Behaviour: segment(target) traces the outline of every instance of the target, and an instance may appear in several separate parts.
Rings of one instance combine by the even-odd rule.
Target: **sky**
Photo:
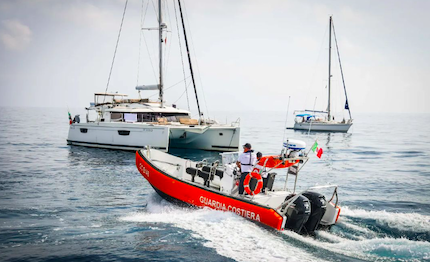
[[[280,111],[306,109],[324,110],[327,105],[328,55],[328,20],[332,14],[336,32],[351,112],[379,113],[383,112],[430,113],[430,50],[430,15],[430,1],[365,0],[361,1],[238,0],[234,1],[182,0],[193,65],[196,76],[197,92],[203,111]],[[95,92],[105,92],[124,7],[125,0],[86,1],[80,0],[1,0],[0,5],[0,106],[84,108],[93,101]],[[157,27],[156,9],[157,1],[129,0],[108,88],[109,92],[125,93],[137,98],[136,85],[157,84],[158,66],[157,31],[140,30],[143,19],[143,27]],[[178,34],[175,12],[177,4],[169,0],[163,4],[164,18],[169,30],[164,48],[165,100],[185,109],[190,105],[192,111],[196,111],[196,103],[185,53],[181,51],[186,69],[182,67],[179,39],[184,50],[183,36]],[[345,100],[336,52],[333,47],[332,66],[332,110],[343,113]],[[156,91],[147,91],[141,96],[157,99]],[[188,84],[188,104],[185,88]]]

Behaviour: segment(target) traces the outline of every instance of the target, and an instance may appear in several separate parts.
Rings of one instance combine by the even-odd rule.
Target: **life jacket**
[[[250,153],[249,159],[249,163],[247,164],[245,164],[241,162],[241,165],[249,166],[253,166],[252,161],[252,154],[254,151],[255,150],[250,150],[246,152],[243,153]]]

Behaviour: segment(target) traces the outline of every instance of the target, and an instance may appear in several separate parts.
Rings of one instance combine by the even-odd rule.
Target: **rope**
[[[181,99],[182,97],[186,92],[187,88],[186,89],[176,101],[173,102],[175,103]],[[191,82],[187,85],[189,86],[191,83]]]
[[[154,10],[157,20],[158,23],[159,21],[159,19],[157,9],[155,5],[153,0],[151,0],[153,8],[154,8]]]
[[[310,90],[315,80],[316,68],[317,70],[318,63],[320,60],[321,55],[324,43],[325,43],[325,38],[327,34],[328,27],[327,26],[323,37],[321,41],[320,47],[318,55],[317,60],[315,63],[314,68],[311,79],[311,81],[306,91],[307,94],[311,93]],[[306,96],[305,101],[305,107],[307,102],[309,96]]]
[[[206,116],[209,117],[209,111],[207,105],[207,104],[203,87],[203,84],[201,79],[201,75],[199,69],[198,61],[196,55],[195,56],[196,52],[194,46],[193,39],[191,31],[191,28],[189,23],[188,16],[185,4],[184,5],[184,11],[186,14],[186,20],[188,25],[190,36],[191,41],[193,50],[194,58],[194,59],[196,63],[196,67],[198,74],[199,79],[205,105],[206,111],[208,115]],[[200,116],[199,117],[200,119]]]
[[[289,96],[288,104],[287,108],[287,112],[286,117],[284,128],[283,138],[281,142],[283,143],[284,142],[286,129],[288,116],[289,111],[290,101],[291,96]]]
[[[334,36],[335,39],[336,49],[338,57],[339,63],[341,74],[343,84],[345,95],[346,101],[348,101],[346,89],[344,78],[343,71],[340,58],[339,50],[337,42],[337,38],[335,33],[334,24],[332,20],[332,24]],[[351,120],[352,118],[351,113],[349,107],[349,102],[348,104],[348,110],[350,118]]]
[[[167,69],[169,66],[171,51],[171,46],[173,41],[171,41],[170,36],[173,34],[167,30],[165,31],[164,44],[164,50],[166,55],[164,57],[164,70],[165,76],[164,74],[164,79],[165,79],[169,78],[167,76],[168,72]],[[168,24],[170,25],[172,24],[170,16],[170,11],[168,3],[168,1],[166,1],[164,6],[165,8],[165,13],[168,20]],[[169,38],[166,37],[169,35]]]
[[[144,35],[145,34],[142,34],[145,44],[146,50],[147,48],[148,57],[150,61],[151,66],[155,79],[157,79],[157,76],[155,71],[153,61],[152,63],[151,53],[149,49],[148,44]]]
[[[176,25],[178,34],[178,38],[180,53],[181,57],[182,69],[184,77],[185,88],[187,101],[188,111],[190,111],[190,106],[188,92],[188,86],[186,80],[185,73],[185,69],[183,57],[182,46],[180,39],[180,34],[178,18],[177,16],[176,1],[174,1],[175,17]]]
[[[180,81],[169,87],[164,89],[164,90],[168,90],[173,87],[181,83],[187,79],[191,77],[189,76],[187,77],[183,80]],[[152,97],[156,95],[157,95],[159,94],[155,94],[148,97],[148,98]]]
[[[310,118],[310,123],[308,131],[308,138],[310,136],[310,132],[312,124],[312,120]],[[317,99],[317,97],[315,97],[314,105],[313,110],[314,112],[315,110],[315,106]]]
[[[111,66],[106,88],[105,93],[107,93],[113,68],[115,59],[118,46],[121,33],[124,19],[127,6],[128,2],[128,0],[126,0],[125,4],[122,18],[118,35],[115,49]],[[103,101],[104,104],[105,100],[106,96],[104,96]]]
[[[141,49],[142,35],[142,30],[145,18],[146,18],[146,13],[148,8],[149,2],[147,3],[145,13],[143,13],[144,0],[142,0],[141,13],[141,24],[139,30],[140,35],[139,42],[139,49],[138,64],[137,75],[137,79],[136,86],[138,86],[139,80],[139,79],[140,73],[139,75],[140,69]],[[139,97],[140,95],[140,90],[139,92]]]

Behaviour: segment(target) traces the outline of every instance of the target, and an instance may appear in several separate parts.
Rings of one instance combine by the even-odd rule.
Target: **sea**
[[[338,223],[329,230],[318,231],[315,236],[303,236],[290,231],[279,232],[231,213],[206,209],[194,209],[178,206],[162,199],[136,169],[134,152],[67,146],[68,123],[67,108],[2,108],[0,110],[0,261],[401,261],[430,261],[430,114],[354,114],[354,124],[348,133],[320,133],[296,131],[284,128],[293,124],[293,115],[286,117],[286,112],[219,112],[212,114],[222,122],[230,122],[240,118],[241,128],[241,143],[251,143],[255,151],[260,151],[264,154],[278,154],[285,139],[298,139],[306,142],[308,149],[316,140],[324,152],[320,160],[310,151],[310,159],[298,175],[297,192],[316,185],[337,185],[341,213]],[[207,159],[212,162],[220,158],[219,153],[194,150],[171,150],[172,154],[195,160]],[[285,171],[279,170],[274,187],[283,187],[285,179]],[[329,199],[332,192],[324,192]]]

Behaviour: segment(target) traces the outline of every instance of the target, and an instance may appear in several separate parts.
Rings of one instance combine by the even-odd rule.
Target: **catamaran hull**
[[[179,148],[196,149],[212,151],[217,151],[228,152],[226,151],[235,152],[239,150],[240,127],[226,127],[222,126],[220,127],[214,127],[198,128],[194,129],[190,128],[172,127],[170,128],[169,145],[170,148]]]
[[[136,150],[141,149],[148,145],[161,150],[167,151],[169,146],[169,128],[164,126],[136,125],[128,123],[75,123],[70,125],[67,143],[70,145],[76,145],[89,147],[126,150]]]
[[[198,126],[194,127],[186,126],[171,126],[122,123],[77,123],[70,125],[67,143],[73,145],[101,148],[128,150],[138,150],[147,146],[166,151],[170,148],[180,148],[197,149],[213,151],[237,151],[239,147],[240,127],[224,127]]]
[[[308,131],[310,127],[311,132],[312,131],[333,132],[348,132],[349,128],[351,127],[352,123],[324,123],[312,122],[311,124],[306,122],[302,122],[304,123],[295,123],[293,129],[296,130],[304,130]]]
[[[140,151],[136,151],[136,166],[143,177],[147,180],[160,196],[169,200],[179,202],[198,207],[208,207],[212,209],[235,213],[249,219],[279,230],[283,230],[283,224],[286,219],[273,209],[269,207],[259,205],[238,197],[229,196],[219,192],[216,192],[208,188],[187,182],[174,177],[159,169],[151,163]]]

